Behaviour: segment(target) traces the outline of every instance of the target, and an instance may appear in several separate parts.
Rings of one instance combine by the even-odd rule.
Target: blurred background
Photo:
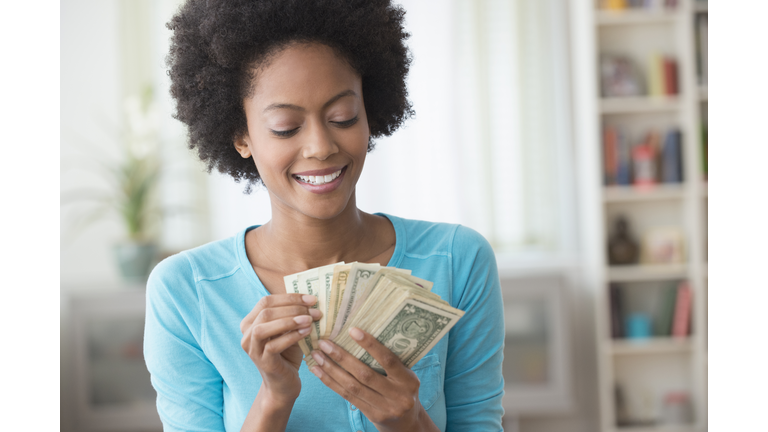
[[[357,187],[358,204],[364,211],[467,225],[482,233],[496,249],[506,311],[505,378],[505,429],[524,431],[702,431],[707,429],[707,1],[687,0],[455,0],[436,2],[403,0],[413,64],[407,85],[417,115],[393,136],[378,140]],[[270,218],[269,198],[262,187],[244,195],[245,185],[205,168],[187,148],[185,128],[173,118],[164,63],[170,33],[164,26],[181,3],[177,0],[61,0],[61,431],[161,430],[142,353],[144,282],[152,265],[173,253],[227,237]]]

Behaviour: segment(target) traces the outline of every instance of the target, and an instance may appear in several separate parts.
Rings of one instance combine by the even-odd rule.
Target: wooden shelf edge
[[[682,339],[676,339],[672,337],[654,337],[646,339],[640,339],[634,340],[630,339],[612,340],[608,346],[610,353],[614,355],[641,355],[664,354],[693,352],[693,343],[690,336]]]
[[[631,9],[617,10],[599,9],[595,11],[595,23],[599,26],[624,25],[631,24],[656,24],[673,23],[681,18],[680,12],[673,10],[657,10]]]
[[[692,424],[688,425],[666,425],[644,426],[617,426],[615,430],[618,432],[695,432],[700,431]]]
[[[635,97],[602,97],[599,101],[599,106],[601,114],[616,114],[635,113],[675,111],[680,109],[680,101],[678,96],[637,96]]]
[[[605,186],[603,189],[603,198],[604,202],[622,202],[645,201],[654,201],[665,200],[682,199],[685,194],[685,186],[682,184],[660,184],[648,187],[624,186]]]
[[[621,282],[644,281],[671,279],[686,279],[688,276],[688,266],[684,263],[678,264],[658,264],[654,265],[644,264],[613,266],[607,267],[607,278],[609,282]]]

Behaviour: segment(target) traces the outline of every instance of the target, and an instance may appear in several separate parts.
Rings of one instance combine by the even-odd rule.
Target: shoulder
[[[474,229],[458,224],[407,219],[386,215],[391,220],[397,231],[401,230],[406,237],[408,252],[425,254],[439,252],[450,254],[457,254],[476,253],[480,251],[493,254],[492,248],[487,239]]]
[[[147,284],[148,294],[155,295],[160,291],[166,291],[170,294],[183,295],[186,291],[187,295],[194,295],[195,287],[198,281],[214,279],[235,272],[240,266],[237,245],[239,236],[237,235],[229,238],[208,243],[176,254],[166,258],[156,265],[151,273]]]

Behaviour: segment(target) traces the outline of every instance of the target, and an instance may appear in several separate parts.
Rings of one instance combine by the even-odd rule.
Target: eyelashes
[[[283,131],[271,130],[271,133],[276,136],[282,138],[286,138],[290,137],[294,135],[298,132],[300,128],[298,127],[293,129]],[[358,122],[359,118],[360,117],[356,116],[349,120],[337,122],[329,122],[339,128],[348,128],[354,125]]]

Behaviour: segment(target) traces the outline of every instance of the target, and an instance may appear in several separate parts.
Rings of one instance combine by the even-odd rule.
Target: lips
[[[323,171],[329,171],[327,170],[320,170],[314,172],[310,171],[300,174],[294,174],[293,177],[305,183],[316,185],[321,185],[326,184],[331,182],[340,176],[345,167],[334,171],[324,175]],[[310,175],[311,172],[314,175]]]
[[[347,166],[344,166],[340,168],[336,167],[322,170],[306,171],[305,172],[292,174],[292,176],[297,183],[305,189],[316,194],[324,194],[334,191],[342,182],[345,175]]]

